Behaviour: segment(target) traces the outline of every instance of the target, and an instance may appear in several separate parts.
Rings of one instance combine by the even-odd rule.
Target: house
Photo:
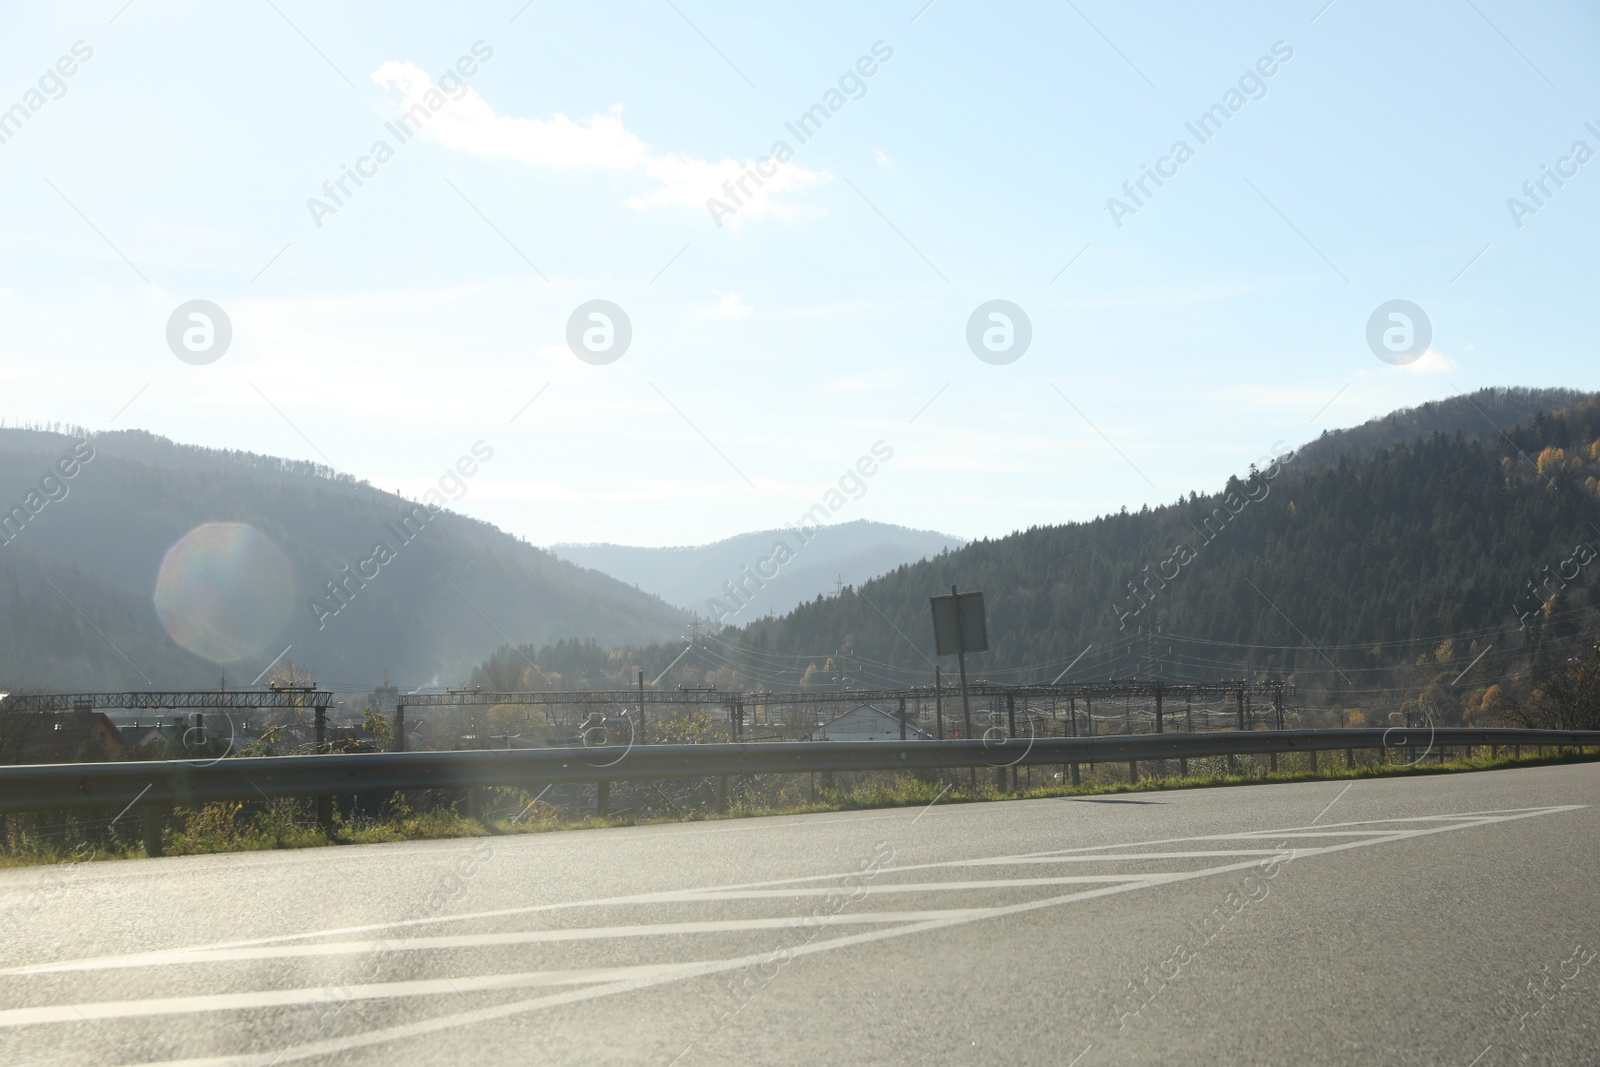
[[[897,711],[886,710],[872,704],[862,704],[819,726],[814,736],[818,740],[847,741],[889,741],[902,739],[900,719]],[[915,724],[912,717],[908,712],[903,737],[908,740],[933,740],[932,735]]]
[[[14,717],[5,738],[4,753],[8,762],[27,764],[85,762],[115,759],[128,748],[127,741],[120,730],[104,713],[76,710],[62,713],[31,713]]]

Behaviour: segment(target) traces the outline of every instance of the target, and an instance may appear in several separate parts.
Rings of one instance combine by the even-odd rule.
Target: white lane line
[[[224,949],[158,951],[137,955],[81,960],[12,969],[11,974],[20,975],[125,969],[146,967],[333,956],[375,952],[421,951],[680,935],[696,935],[801,928],[816,921],[812,916],[791,916],[596,927],[586,927],[379,940],[342,941]],[[828,919],[828,923],[856,925],[917,922],[968,915],[977,908],[842,913]]]
[[[191,946],[164,951],[173,952],[195,952],[309,941],[315,939],[514,917],[579,908],[678,902],[682,894],[765,888],[831,880],[837,882],[860,873],[852,871],[710,887],[698,890],[667,891],[433,916]],[[927,870],[991,863],[1002,865],[1014,861],[1044,861],[1077,857],[1092,859],[1115,859],[1122,855],[1109,850],[1188,844],[1226,839],[1229,835],[1206,835],[1089,846],[985,859],[960,860],[882,868],[880,873]],[[1512,816],[1555,813],[1582,809],[1588,805],[1569,805],[1544,808],[1510,809],[1385,819],[1327,825],[1324,830],[1343,826],[1386,825],[1421,822],[1477,820],[1487,816]],[[1290,837],[1305,826],[1252,832],[1263,839]],[[0,976],[23,973],[43,964],[0,969]],[[1240,850],[1221,854],[1270,854],[1276,850]],[[95,963],[121,957],[96,957]],[[65,960],[59,964],[76,963],[82,960]],[[1310,850],[1301,849],[1299,854],[1310,854]],[[1483,825],[1476,821],[1462,825]]]
[[[337,986],[323,986],[224,994],[210,994],[122,1001],[108,1001],[0,1010],[0,1028],[60,1023],[337,1003],[348,1001],[427,996],[550,986],[594,984],[677,973],[683,964],[650,965],[520,973]]]
[[[1256,840],[1271,839],[1280,840],[1306,838],[1316,838],[1383,837],[1403,834],[1408,831],[1394,829],[1364,831],[1358,830],[1336,831],[1300,831],[1281,833],[1245,832],[1230,834],[1209,835],[1206,840]]]
[[[1152,872],[1143,874],[1119,875],[1114,874],[1061,876],[1046,878],[1032,878],[894,883],[874,882],[869,891],[874,894],[941,892],[1019,888],[1062,885],[1150,881],[1166,877],[1165,873]],[[673,903],[757,899],[782,899],[825,896],[844,891],[835,886],[799,886],[782,888],[715,891],[697,890],[653,897],[652,902],[662,900]]]
[[[273,1052],[143,1063],[136,1067],[269,1067],[417,1037],[469,1025],[655,986],[679,980],[767,964],[775,957],[770,952],[711,962],[686,963],[665,974],[637,978],[425,1019],[363,1033],[306,1043]],[[970,917],[933,920],[805,944],[789,950],[792,958],[946,928],[991,918],[1025,913],[1078,901],[1128,892],[1159,883],[1123,883],[1042,899],[981,910]],[[1473,827],[1577,810],[1587,805],[1564,805],[1509,815],[1414,829],[1399,837],[1369,838],[1292,853],[1297,858],[1342,852],[1397,840],[1409,840]],[[1171,876],[1166,884],[1259,867],[1259,861],[1249,860]]]
[[[1277,854],[1282,849],[1248,848],[1108,854],[1062,855],[1047,854],[1039,855],[991,857],[882,868],[880,874],[951,868],[1042,865],[1077,863],[1097,863],[1123,861],[1166,861],[1170,860]]]
[[[1564,805],[1532,808],[1502,809],[1333,823],[1315,827],[1301,826],[1274,828],[1249,832],[1267,838],[1292,836],[1297,830],[1325,830],[1361,826],[1386,826],[1405,823],[1470,820],[1491,816],[1541,814],[1581,809],[1589,805]],[[1083,854],[1121,848],[1148,847],[1217,840],[1219,835],[1198,835],[1189,837],[1150,840],[1125,844],[1085,846],[1075,848],[1023,854],[1029,856],[1051,856]]]
[[[1344,797],[1352,787],[1355,782],[1349,782],[1344,787],[1326,807],[1312,820],[1310,825],[1315,826],[1324,815]]]

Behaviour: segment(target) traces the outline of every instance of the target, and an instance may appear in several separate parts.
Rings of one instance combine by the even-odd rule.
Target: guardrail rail
[[[246,757],[193,761],[142,761],[0,766],[0,813],[140,805],[143,811],[147,852],[160,854],[160,827],[172,806],[279,796],[330,796],[365,792],[597,783],[597,807],[604,813],[611,781],[823,772],[910,771],[993,768],[1001,775],[1020,766],[1061,765],[1078,781],[1078,765],[1127,762],[1136,778],[1138,762],[1268,754],[1312,753],[1345,750],[1423,750],[1522,747],[1586,748],[1600,746],[1600,732],[1486,728],[1421,728],[1237,731],[978,740],[730,743]]]

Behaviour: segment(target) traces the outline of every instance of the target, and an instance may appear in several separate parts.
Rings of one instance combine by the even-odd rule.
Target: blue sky
[[[1213,489],[1262,454],[1409,404],[1487,385],[1598,387],[1591,316],[1600,159],[1576,164],[1574,142],[1600,152],[1596,10],[1574,3],[1471,2],[1193,5],[1031,4],[734,5],[688,0],[610,4],[317,5],[294,0],[218,5],[116,1],[8,8],[0,35],[0,108],[24,107],[1,146],[0,416],[149,430],[181,441],[314,459],[417,497],[479,439],[495,450],[453,506],[541,544],[567,540],[686,545],[791,522],[880,440],[894,450],[835,519],[871,518],[978,538]],[[1373,309],[1394,298],[1415,302],[1432,322],[1432,347],[1403,367],[1378,360],[1364,339]],[[195,298],[217,303],[233,325],[229,350],[204,366],[177,359],[165,338],[173,310]],[[968,316],[995,298],[1021,306],[1033,326],[1028,351],[1003,366],[979,360],[966,344]],[[624,308],[634,335],[622,357],[600,366],[577,358],[565,340],[574,309],[599,298]],[[784,140],[793,153],[720,227],[705,201]],[[1106,205],[1183,139],[1194,154],[1119,221]],[[382,139],[394,150],[330,215],[307,206]],[[1518,221],[1506,206],[1546,165],[1571,174]],[[1186,128],[1244,79],[1238,107],[1203,144]],[[838,108],[804,145],[785,126],[841,86]],[[428,121],[403,145],[386,128],[420,100]],[[80,42],[93,53],[59,81],[47,73]]]

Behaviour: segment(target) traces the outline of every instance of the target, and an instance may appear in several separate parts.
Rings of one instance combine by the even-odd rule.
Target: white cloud
[[[700,319],[741,317],[750,313],[754,309],[745,302],[739,293],[724,293],[717,304],[708,308],[703,308],[697,311],[696,317]]]
[[[508,158],[534,166],[564,169],[598,169],[620,174],[635,173],[656,183],[656,189],[627,197],[624,202],[642,212],[654,207],[688,206],[704,210],[710,196],[729,202],[742,201],[728,223],[737,226],[741,220],[770,214],[782,217],[794,211],[774,202],[773,195],[818,185],[831,176],[787,163],[771,163],[776,173],[753,180],[745,175],[754,171],[754,159],[742,163],[728,158],[713,162],[678,153],[655,154],[623,124],[621,104],[613,105],[609,112],[575,120],[559,112],[548,119],[522,118],[499,114],[471,87],[463,85],[447,103],[427,72],[409,62],[387,61],[371,73],[371,80],[388,90],[402,112],[420,104],[433,113],[421,130],[446,148],[481,158]]]
[[[1430,375],[1444,373],[1458,369],[1457,363],[1446,355],[1430,347],[1422,355],[1412,362],[1401,366],[1402,371],[1417,375]]]

